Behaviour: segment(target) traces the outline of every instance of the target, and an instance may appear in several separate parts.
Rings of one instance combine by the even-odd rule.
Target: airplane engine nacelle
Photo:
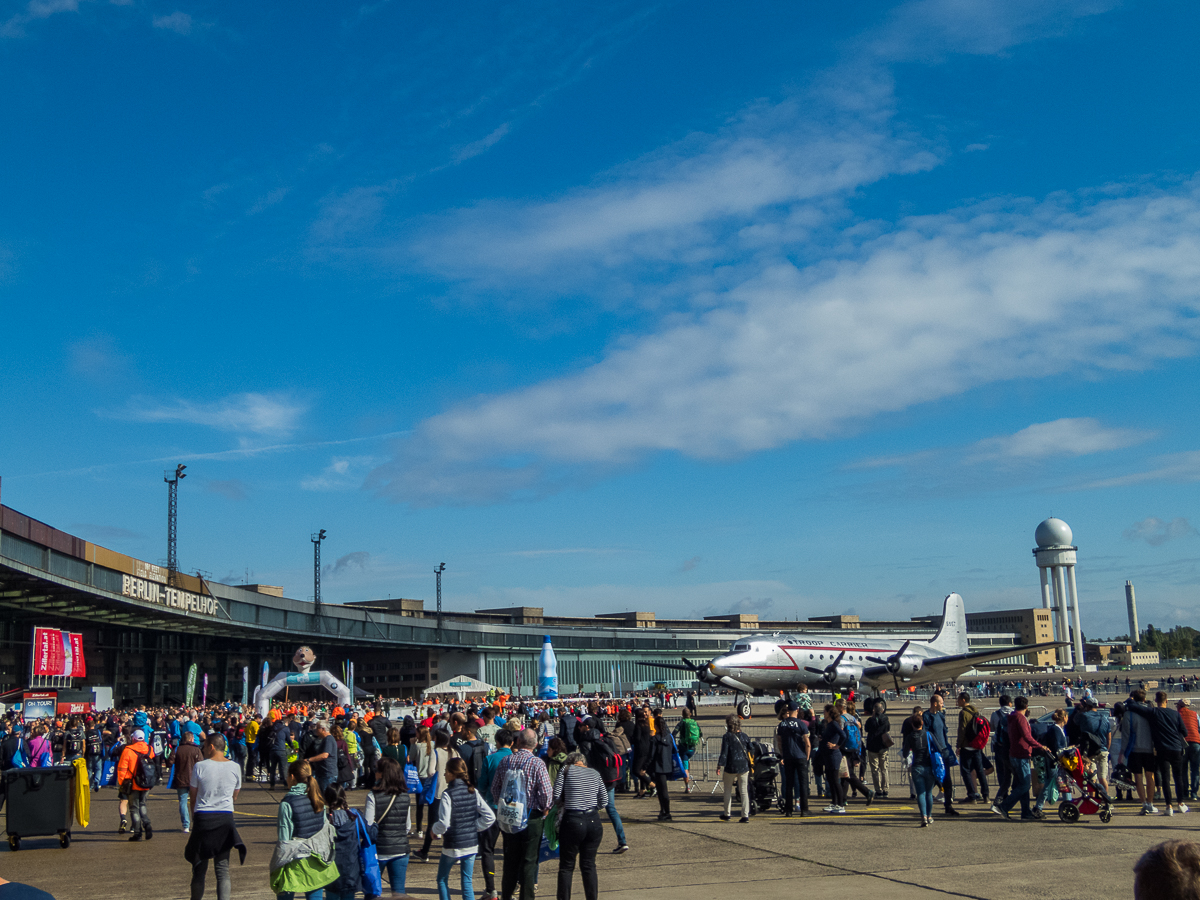
[[[899,664],[896,668],[894,674],[903,677],[916,675],[921,670],[922,666],[921,660],[918,657],[906,655],[900,659]]]
[[[862,674],[862,667],[857,665],[850,665],[842,664],[837,666],[835,670],[826,672],[823,677],[826,683],[832,686],[854,686],[860,681]]]

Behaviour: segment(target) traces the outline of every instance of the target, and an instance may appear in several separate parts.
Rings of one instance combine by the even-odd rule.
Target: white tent
[[[492,690],[500,690],[471,676],[459,675],[432,686],[424,691],[425,696],[453,694],[461,701],[468,695],[483,695]]]

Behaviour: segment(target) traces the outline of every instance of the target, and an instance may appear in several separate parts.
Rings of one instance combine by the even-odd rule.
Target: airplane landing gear
[[[738,695],[735,699],[735,712],[738,717],[743,719],[747,719],[751,717],[751,705],[748,698],[744,696]]]

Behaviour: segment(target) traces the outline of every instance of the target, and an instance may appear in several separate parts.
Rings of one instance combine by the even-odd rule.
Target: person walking
[[[504,797],[504,784],[509,772],[520,771],[524,777],[528,815],[526,827],[514,832],[504,831],[504,862],[501,889],[502,900],[512,900],[518,881],[520,885],[520,900],[534,900],[537,878],[540,846],[544,825],[544,817],[553,801],[553,786],[549,780],[544,762],[531,752],[538,746],[536,732],[525,728],[519,735],[519,748],[498,763],[491,785],[491,795],[498,801]]]
[[[889,790],[889,776],[888,772],[889,750],[893,745],[893,740],[890,734],[890,721],[886,713],[886,702],[881,698],[876,698],[869,707],[871,714],[865,723],[865,747],[874,790],[877,796],[884,799],[888,798]]]
[[[940,761],[940,757],[932,748],[932,742],[924,727],[924,720],[920,713],[916,713],[910,717],[910,728],[905,731],[902,741],[901,753],[909,770],[911,783],[916,797],[922,827],[932,826],[933,787],[940,782],[935,773],[935,760]]]
[[[357,811],[351,809],[346,799],[345,785],[335,783],[327,788],[324,795],[326,814],[336,833],[334,857],[338,874],[338,878],[324,888],[324,900],[353,900],[361,887],[363,874],[360,856],[360,832],[366,828]]]
[[[1034,818],[1041,819],[1045,818],[1044,807],[1047,801],[1054,802],[1057,798],[1057,755],[1068,745],[1065,730],[1067,719],[1066,711],[1060,708],[1053,711],[1051,725],[1044,735],[1044,742],[1050,754],[1039,761],[1040,775],[1042,786],[1032,811]]]
[[[1169,696],[1165,691],[1158,691],[1155,696],[1155,707],[1148,707],[1137,704],[1128,705],[1127,710],[1149,722],[1154,749],[1157,778],[1164,800],[1164,815],[1169,816],[1187,812],[1188,808],[1182,801],[1187,795],[1183,774],[1183,762],[1187,747],[1187,732],[1177,709],[1168,706]],[[1175,789],[1174,802],[1172,798],[1172,783]]]
[[[513,732],[498,727],[493,736],[497,748],[485,758],[482,774],[476,787],[494,813],[497,807],[497,800],[490,790],[497,768],[502,760],[512,755]],[[493,821],[486,831],[479,832],[480,859],[485,881],[485,892],[480,900],[497,900],[498,896],[495,880],[495,849],[500,833],[499,823]]]
[[[845,743],[845,736],[842,725],[838,720],[835,705],[831,703],[824,706],[820,743],[823,750],[823,761],[830,804],[824,808],[824,812],[838,815],[846,813],[846,797],[841,775],[844,762],[842,750]]]
[[[693,783],[690,777],[690,761],[696,752],[703,737],[703,733],[690,708],[685,707],[680,720],[673,732],[683,769],[685,786],[685,793],[691,793],[693,789]]]
[[[854,701],[838,699],[834,704],[836,714],[844,736],[842,751],[843,761],[840,774],[843,796],[848,800],[854,790],[862,794],[865,799],[865,806],[869,808],[875,797],[874,791],[866,787],[860,775],[861,768],[865,762],[863,758],[864,748],[863,736],[865,731],[857,714]]]
[[[139,728],[131,733],[132,742],[123,748],[118,762],[116,778],[121,796],[127,801],[128,805],[131,836],[130,841],[150,840],[153,836],[153,832],[146,800],[150,790],[142,774],[147,767],[141,765],[142,760],[153,759],[152,751],[146,742],[144,732]],[[125,821],[122,815],[122,826]]]
[[[386,870],[392,892],[396,894],[404,894],[410,849],[407,829],[411,806],[411,796],[408,792],[402,764],[390,756],[377,760],[373,786],[366,798],[363,814],[365,820],[377,828],[376,854],[381,870]]]
[[[460,757],[458,753],[450,748],[451,734],[443,730],[435,730],[434,735],[434,755],[429,771],[433,780],[434,796],[429,808],[429,827],[425,831],[422,848],[412,854],[413,858],[423,863],[428,860],[434,836],[432,825],[438,814],[440,801],[447,783],[446,767],[451,760]]]
[[[749,823],[750,809],[749,777],[750,765],[748,742],[741,731],[739,718],[731,715],[726,718],[726,731],[722,738],[716,772],[716,776],[723,779],[724,791],[724,801],[723,812],[720,816],[721,821],[730,821],[732,794],[735,784],[740,794],[742,811],[740,823]]]
[[[479,832],[486,831],[495,820],[495,815],[480,793],[470,784],[467,761],[460,757],[449,759],[446,768],[446,786],[437,810],[437,820],[430,827],[431,832],[442,837],[442,849],[436,878],[439,900],[450,900],[449,876],[454,865],[460,865],[460,881],[463,900],[474,900],[473,873],[475,858],[478,852]]]
[[[1028,721],[1028,698],[1019,695],[1015,701],[1013,713],[1007,717],[1010,760],[1013,777],[1012,788],[1003,802],[994,803],[991,808],[992,812],[1007,819],[1012,808],[1019,802],[1021,806],[1021,818],[1028,821],[1034,818],[1030,808],[1031,762],[1034,751],[1048,753],[1048,749],[1033,738]]]
[[[583,884],[585,900],[595,900],[598,896],[598,882],[596,858],[603,834],[603,829],[599,816],[599,809],[607,805],[609,797],[607,789],[599,773],[588,766],[584,754],[579,751],[569,754],[554,784],[554,802],[561,804],[562,816],[558,829],[560,849],[560,861],[557,886],[557,900],[570,900],[577,858]]]
[[[422,789],[416,795],[416,811],[414,837],[419,838],[423,836],[422,823],[426,806],[425,797],[429,786],[437,776],[437,753],[430,728],[424,725],[419,725],[414,743],[415,757],[410,753],[409,760],[414,759]]]
[[[317,782],[322,795],[327,787],[337,781],[339,776],[338,749],[336,740],[330,731],[328,720],[320,719],[313,725],[311,748],[305,757]]]
[[[989,789],[984,762],[984,750],[972,747],[970,742],[974,736],[975,722],[980,713],[971,703],[971,695],[964,691],[959,693],[957,700],[959,715],[956,743],[956,748],[960,761],[960,772],[968,791],[967,802],[989,802]]]
[[[675,747],[673,738],[663,717],[662,710],[658,708],[653,717],[655,732],[651,740],[651,752],[648,761],[647,772],[651,778],[660,806],[658,821],[672,821],[668,785],[668,781],[674,770],[673,758]]]
[[[956,816],[960,814],[953,806],[953,786],[952,771],[957,762],[948,739],[943,698],[941,694],[935,692],[930,699],[930,707],[923,715],[925,728],[932,740],[936,751],[943,757],[945,775],[941,783],[945,815]]]
[[[1010,763],[1009,740],[1007,717],[1013,712],[1013,700],[1009,694],[1005,693],[999,697],[999,708],[992,713],[989,722],[992,734],[991,741],[997,785],[994,803],[998,805],[1005,800],[1010,790],[1012,781],[1012,771]]]
[[[291,730],[286,722],[278,718],[277,713],[273,713],[276,717],[273,722],[269,736],[268,776],[271,790],[275,791],[277,779],[286,786],[288,765],[289,746],[293,736]]]
[[[241,765],[227,758],[225,737],[215,733],[207,739],[201,753],[202,759],[194,763],[189,775],[188,804],[193,826],[184,853],[185,859],[192,865],[191,900],[199,900],[203,897],[209,860],[213,860],[217,887],[217,900],[227,900],[231,897],[230,854],[235,847],[239,853],[239,863],[244,864],[246,848],[234,824],[234,803],[240,791],[242,776]]]
[[[287,793],[279,804],[277,825],[277,843],[269,866],[271,888],[276,892],[277,900],[295,900],[296,893],[302,893],[307,900],[323,900],[324,887],[337,880],[338,872],[334,859],[336,831],[325,816],[325,802],[308,761],[298,759],[288,766]]]
[[[774,744],[781,761],[782,787],[782,807],[785,817],[792,817],[798,805],[801,817],[808,814],[808,776],[811,741],[807,724],[798,717],[799,705],[794,701],[788,701],[775,736]]]
[[[652,750],[651,744],[653,735],[648,712],[645,707],[638,707],[635,712],[634,725],[630,738],[632,749],[631,769],[638,779],[638,789],[634,799],[644,798],[652,786],[650,777],[648,773],[649,761]]]
[[[191,775],[195,765],[203,759],[201,749],[195,742],[195,736],[191,731],[185,731],[182,735],[180,744],[175,754],[172,769],[172,775],[168,787],[176,790],[183,833],[190,833],[192,823],[190,793]]]
[[[615,791],[617,783],[621,776],[620,753],[611,736],[605,733],[601,719],[595,716],[589,716],[583,723],[580,733],[580,749],[585,755],[587,766],[596,771],[606,787],[607,800],[605,810],[614,828],[617,844],[612,852],[619,855],[629,850],[622,822],[615,803]]]

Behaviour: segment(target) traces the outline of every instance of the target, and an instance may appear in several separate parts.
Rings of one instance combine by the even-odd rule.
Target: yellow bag
[[[90,816],[90,781],[86,763],[84,759],[76,758],[72,764],[75,770],[75,776],[72,797],[72,802],[75,819],[82,828],[88,827]]]

